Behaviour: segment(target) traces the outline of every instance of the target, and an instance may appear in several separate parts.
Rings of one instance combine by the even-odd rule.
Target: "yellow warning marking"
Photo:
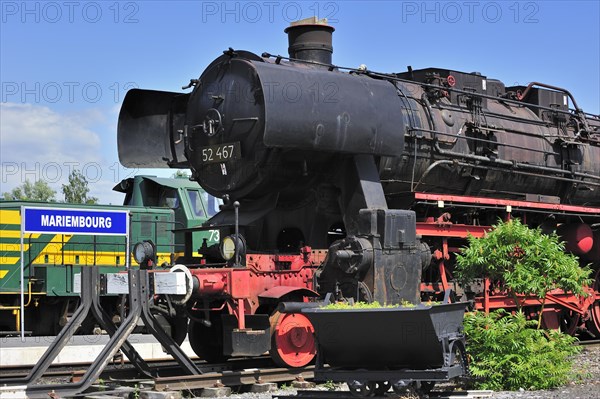
[[[94,256],[93,252],[77,252],[65,251],[64,258],[62,253],[59,248],[57,252],[45,251],[39,254],[32,263],[36,265],[48,264],[55,265],[67,264],[82,265],[94,265]],[[105,266],[125,266],[125,261],[124,254],[119,252],[109,253],[111,252],[97,252],[95,264]],[[0,256],[0,265],[15,265],[19,261],[20,257],[4,256]],[[164,263],[170,264],[171,258],[170,253],[158,254],[157,264],[160,265]],[[130,265],[138,266],[136,261],[130,256]],[[119,264],[116,263],[116,256],[119,256]],[[75,262],[77,256],[79,256],[78,262]],[[44,256],[48,256],[47,260]]]
[[[125,266],[126,259],[124,252],[97,251],[94,257],[94,250],[84,251],[75,251],[77,250],[62,251],[59,245],[52,248],[45,248],[34,260],[33,264],[54,264],[58,265],[62,264],[85,265],[120,266]],[[157,263],[160,265],[164,263],[170,264],[171,260],[171,253],[157,253]],[[133,257],[134,256],[130,256],[130,265],[137,265]],[[117,265],[117,257],[119,257],[119,262]]]
[[[0,238],[20,238],[20,230],[0,230]],[[26,233],[28,234],[24,234],[24,239],[36,239],[40,237],[40,234],[36,233],[32,234]]]
[[[20,294],[20,291],[2,291],[1,293],[0,291],[0,295],[11,295]],[[31,294],[34,295],[45,295],[48,293],[44,291],[35,292],[37,291],[32,291]],[[0,310],[2,310],[1,307]]]
[[[32,264],[41,264],[48,263],[59,264],[64,263],[61,259],[57,263],[56,257],[61,258],[63,245],[68,243],[68,242],[72,237],[72,235],[67,235],[55,234],[52,238],[33,261]],[[48,255],[48,262],[45,261],[45,256]],[[68,263],[73,263],[72,261]]]
[[[14,243],[10,244],[4,243],[0,243],[0,251],[5,252],[17,252],[21,250],[20,247],[20,243]],[[28,251],[30,246],[30,244],[24,244],[24,248],[23,249],[24,251]]]
[[[0,210],[0,224],[7,224],[20,225],[21,223],[21,218],[20,211],[18,210]]]
[[[7,270],[0,270],[0,279],[4,278],[7,275],[9,271]]]
[[[49,242],[44,243],[24,243],[24,252],[30,251],[33,248],[38,248],[40,244],[44,245],[43,249],[36,256],[31,263],[37,265],[45,264],[56,265],[70,264],[81,265],[125,266],[127,255],[121,251],[97,251],[95,254],[91,245],[81,248],[87,250],[72,250],[64,251],[63,246],[68,243],[73,236],[72,234],[54,234]],[[20,243],[0,243],[0,252],[20,252]],[[0,238],[20,238],[20,230],[0,230]],[[19,261],[20,257],[8,256],[0,256],[0,264],[5,265],[16,265]],[[170,264],[172,255],[168,252],[162,252],[157,254],[157,263],[160,265],[165,263]],[[3,210],[3,218],[8,217],[14,217],[14,213],[18,215],[18,211],[9,211]],[[25,234],[24,239],[36,239],[40,237],[40,234]],[[128,254],[130,257],[130,264],[136,266],[137,264],[133,258],[132,254]],[[26,255],[26,261],[29,262],[29,255]],[[117,264],[117,257],[120,259]]]

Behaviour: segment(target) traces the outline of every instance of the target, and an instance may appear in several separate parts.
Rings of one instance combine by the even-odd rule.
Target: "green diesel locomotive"
[[[131,248],[127,248],[127,238],[122,236],[65,234],[23,234],[23,247],[21,248],[22,221],[21,214],[22,207],[29,207],[65,209],[75,208],[80,209],[127,210],[130,216],[129,237],[130,246],[142,241],[151,241],[156,247],[156,267],[171,265],[184,253],[185,240],[184,233],[176,231],[198,226],[218,211],[219,200],[209,195],[195,183],[183,178],[160,178],[152,176],[137,176],[120,181],[113,189],[125,194],[124,206],[70,204],[15,201],[0,201],[0,335],[20,334],[23,329],[26,334],[34,336],[55,335],[67,321],[80,300],[74,278],[83,267],[95,265],[100,266],[101,273],[122,272],[129,265],[137,267],[137,263],[130,258]],[[193,245],[198,249],[203,243],[212,244],[219,241],[218,230],[194,232],[192,236]],[[103,307],[112,314],[116,322],[121,316],[121,298],[107,295],[102,298]],[[167,328],[172,330],[172,334],[184,337],[187,327],[167,316],[163,317]],[[90,319],[81,326],[80,333],[85,334],[99,332],[95,322]],[[24,300],[24,325],[21,325],[21,292],[23,288]],[[23,284],[21,284],[21,250],[23,254]]]

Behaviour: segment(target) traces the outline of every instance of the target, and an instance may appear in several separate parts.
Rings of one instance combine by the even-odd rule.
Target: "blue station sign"
[[[129,217],[128,211],[75,209],[45,208],[23,207],[23,231],[27,233],[79,234],[92,235],[128,235]]]

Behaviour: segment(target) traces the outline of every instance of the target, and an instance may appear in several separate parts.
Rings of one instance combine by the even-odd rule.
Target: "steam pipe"
[[[582,110],[577,104],[572,94],[568,90],[555,86],[538,82],[531,82],[521,94],[518,98],[520,101],[524,99],[532,88],[535,86],[546,88],[557,91],[562,92],[568,95],[572,102],[577,112],[582,112]]]

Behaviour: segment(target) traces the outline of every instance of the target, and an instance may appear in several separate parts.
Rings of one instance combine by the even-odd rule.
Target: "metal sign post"
[[[24,342],[25,340],[24,317],[24,229],[25,223],[24,208],[25,207],[21,206],[21,218],[20,241],[20,261],[21,259],[20,268],[20,319],[21,341]]]
[[[24,233],[55,234],[102,235],[126,235],[126,247],[125,251],[128,261],[129,257],[129,221],[130,217],[129,211],[104,209],[82,209],[38,207],[29,207],[21,206],[21,230],[20,234],[21,254],[21,266],[20,270],[21,276],[20,320],[21,326],[21,340],[24,341],[25,328],[24,289],[24,270],[25,266],[24,257]]]

